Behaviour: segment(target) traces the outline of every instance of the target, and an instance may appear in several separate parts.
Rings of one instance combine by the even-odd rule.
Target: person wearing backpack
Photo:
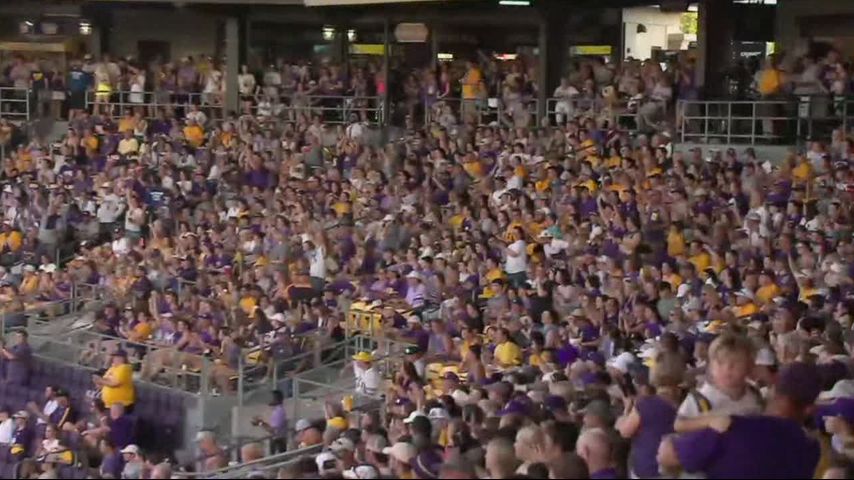
[[[730,415],[749,415],[761,413],[763,407],[761,394],[749,384],[748,378],[754,367],[755,355],[753,344],[747,336],[726,333],[714,340],[709,348],[709,362],[707,380],[704,384],[688,393],[678,410],[674,428],[677,433],[691,432],[707,427],[707,422],[704,418],[707,414]]]

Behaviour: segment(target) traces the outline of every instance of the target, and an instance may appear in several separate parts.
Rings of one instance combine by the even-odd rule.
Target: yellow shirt
[[[204,130],[200,126],[196,125],[191,125],[184,127],[183,132],[186,139],[192,146],[196,147],[200,147],[204,140]]]
[[[490,283],[498,279],[506,280],[506,276],[504,272],[499,268],[495,268],[486,273],[486,279]]]
[[[800,182],[806,182],[810,177],[812,173],[812,165],[808,162],[802,162],[795,167],[792,171],[793,176],[795,181]]]
[[[741,318],[749,316],[759,312],[758,306],[753,303],[748,304],[736,307],[736,317]]]
[[[711,266],[711,257],[707,252],[703,252],[699,254],[691,257],[690,256],[689,260],[695,267],[697,271],[699,276],[706,278],[705,270]]]
[[[240,300],[239,304],[241,308],[247,315],[251,314],[254,308],[258,304],[254,297],[245,297]]]
[[[672,288],[675,289],[679,287],[683,282],[683,280],[681,276],[675,273],[670,274],[663,277],[664,280],[671,284]]]
[[[104,386],[102,389],[102,399],[106,407],[110,408],[113,404],[118,403],[126,406],[131,405],[135,402],[135,392],[133,382],[133,370],[131,364],[121,364],[121,365],[109,367],[103,378],[110,378],[119,383],[117,387],[112,387]]]
[[[22,295],[30,295],[36,293],[38,289],[39,283],[39,277],[35,275],[31,275],[29,278],[25,278],[22,282],[19,290]]]
[[[503,366],[517,366],[521,364],[522,356],[521,349],[514,342],[507,341],[496,346],[494,353],[494,357],[497,361],[497,362]]]
[[[456,230],[460,229],[463,225],[463,224],[466,219],[466,217],[462,215],[454,215],[454,216],[450,218],[449,222],[451,227]]]
[[[140,322],[135,325],[132,332],[132,340],[137,341],[144,341],[150,338],[152,331],[152,325],[148,322]]]
[[[541,354],[531,354],[528,360],[529,365],[533,367],[538,367],[542,365],[543,363],[542,359],[540,355]]]
[[[479,159],[472,160],[463,162],[463,168],[471,177],[475,178],[479,178],[484,175],[483,166]]]
[[[765,304],[771,301],[776,297],[780,295],[781,291],[780,287],[772,283],[772,284],[759,288],[756,293],[756,298],[761,304]]]
[[[540,180],[535,183],[535,187],[537,192],[544,192],[551,189],[551,180],[547,178],[546,179]]]
[[[477,68],[473,68],[468,70],[463,80],[462,91],[462,99],[471,100],[477,99],[479,91],[479,85],[482,79],[482,72]]]
[[[0,234],[0,247],[6,246],[13,252],[17,251],[21,248],[23,239],[21,232],[17,231],[12,231],[7,234]]]
[[[129,118],[125,117],[125,118],[120,119],[118,126],[118,132],[121,133],[134,130],[137,121],[133,118]]]
[[[676,257],[684,255],[686,247],[685,242],[684,236],[679,232],[669,232],[667,236],[667,252],[670,257]]]
[[[775,69],[766,69],[761,72],[758,87],[759,92],[763,95],[769,95],[779,92],[782,81],[782,75],[780,71]]]

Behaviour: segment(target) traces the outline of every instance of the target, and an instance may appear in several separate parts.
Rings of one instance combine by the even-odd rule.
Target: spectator
[[[209,472],[214,471],[226,466],[228,462],[227,456],[223,449],[217,444],[215,434],[210,431],[201,431],[196,434],[196,442],[200,456],[200,472]]]
[[[101,463],[99,469],[100,478],[120,478],[123,470],[125,462],[123,455],[117,446],[108,438],[103,438],[99,444],[99,450],[102,457]]]
[[[273,436],[271,440],[271,454],[281,453],[287,450],[287,439],[288,427],[286,414],[284,404],[284,396],[280,390],[274,390],[272,393],[272,399],[270,403],[271,410],[269,419],[265,421],[262,418],[257,416],[253,418],[253,423],[267,431],[267,433]]]
[[[101,388],[101,393],[103,401],[108,408],[117,403],[125,407],[125,409],[132,409],[135,399],[135,391],[133,383],[133,373],[132,366],[127,363],[127,354],[124,350],[118,349],[111,356],[111,365],[102,378],[96,375],[92,376],[95,386]]]
[[[31,348],[28,342],[28,333],[24,330],[20,330],[15,333],[15,344],[8,349],[4,343],[0,344],[0,353],[5,361],[5,380],[8,385],[26,386],[29,382],[32,357],[32,353]]]
[[[142,455],[140,448],[134,444],[130,444],[121,449],[121,453],[124,461],[124,466],[121,474],[121,478],[134,480],[143,478],[145,461]]]

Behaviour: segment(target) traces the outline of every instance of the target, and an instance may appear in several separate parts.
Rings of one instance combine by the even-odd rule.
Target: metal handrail
[[[762,142],[776,142],[786,145],[799,144],[814,138],[827,139],[827,134],[816,127],[842,128],[846,132],[854,119],[848,116],[854,114],[854,109],[848,109],[854,102],[854,98],[823,95],[811,96],[790,96],[778,99],[746,100],[703,100],[691,101],[681,100],[677,105],[680,113],[679,136],[681,142],[697,140],[708,143],[714,140],[752,145]]]
[[[0,87],[0,118],[5,118],[12,121],[27,122],[31,119],[31,101],[33,93],[31,89],[27,88]]]

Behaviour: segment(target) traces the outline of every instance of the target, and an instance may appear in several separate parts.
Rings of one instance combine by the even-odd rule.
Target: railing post
[[[244,404],[244,375],[245,371],[244,364],[244,354],[243,349],[240,349],[238,361],[238,367],[237,371],[238,375],[238,386],[237,390],[238,400],[238,406],[242,407]]]
[[[210,387],[209,383],[211,374],[211,368],[210,359],[202,355],[202,360],[201,377],[199,381],[200,383],[200,393],[203,397],[207,397],[210,392]]]
[[[750,141],[751,145],[756,145],[756,124],[757,120],[756,117],[757,101],[753,101],[751,104],[751,130]]]
[[[727,104],[727,108],[728,112],[727,117],[727,144],[729,145],[731,144],[732,124],[732,102],[728,100]]]
[[[293,417],[295,420],[300,418],[299,416],[300,394],[300,382],[298,376],[294,376],[292,380],[293,403],[294,407],[293,410]]]
[[[32,92],[30,88],[26,89],[26,121],[30,121],[31,117],[31,94]]]
[[[705,143],[708,143],[709,135],[709,109],[710,105],[708,102],[706,105],[706,111],[704,117],[704,121],[703,138]]]

